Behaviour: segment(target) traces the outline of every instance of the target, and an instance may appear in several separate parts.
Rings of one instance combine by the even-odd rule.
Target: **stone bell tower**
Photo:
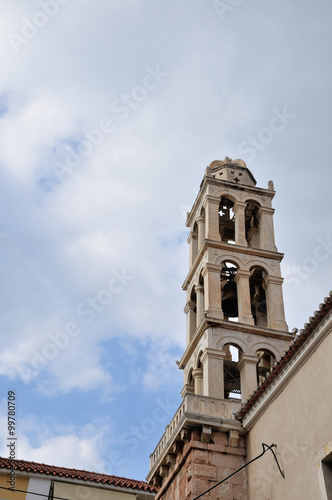
[[[178,367],[184,371],[183,401],[151,456],[150,472],[147,479],[159,487],[157,498],[177,500],[192,499],[242,466],[245,458],[244,429],[234,415],[245,401],[292,339],[285,321],[280,265],[283,255],[277,251],[274,237],[272,200],[275,194],[272,180],[266,189],[256,187],[256,181],[244,161],[227,158],[223,161],[214,161],[207,168],[197,197],[187,219],[187,226],[191,229],[188,240],[190,248],[189,271],[182,288],[186,291],[187,338],[186,348]],[[207,498],[247,499],[245,470],[231,480],[212,491]]]

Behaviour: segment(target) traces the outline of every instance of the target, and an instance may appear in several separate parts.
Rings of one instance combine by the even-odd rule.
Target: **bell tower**
[[[186,295],[185,311],[187,318],[186,349],[178,365],[184,374],[184,384],[181,394],[183,401],[152,455],[148,480],[161,487],[156,498],[188,499],[193,498],[215,483],[226,468],[235,470],[244,464],[245,450],[243,436],[245,431],[234,415],[263,378],[274,362],[282,353],[292,338],[285,321],[280,263],[284,255],[277,251],[274,237],[272,200],[275,194],[273,182],[269,182],[267,189],[256,187],[256,181],[244,161],[227,158],[223,161],[213,161],[207,168],[196,199],[187,219],[189,251],[189,272],[183,284]],[[243,494],[233,497],[246,499],[245,472],[242,473],[242,482]],[[222,491],[221,486],[210,493],[210,498],[218,498]]]

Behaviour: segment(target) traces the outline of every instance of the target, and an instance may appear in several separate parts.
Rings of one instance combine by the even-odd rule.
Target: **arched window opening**
[[[194,382],[193,373],[193,369],[191,369],[188,377],[188,384],[192,389],[192,393],[194,390]]]
[[[201,360],[202,352],[202,350],[199,354],[197,361],[197,365],[195,369],[193,370],[194,386],[194,393],[197,395],[203,395],[203,368]]]
[[[204,303],[204,280],[202,276],[202,274],[200,274],[198,283],[195,287],[196,299],[196,315],[197,325],[196,323],[197,328],[199,327],[203,319]]]
[[[205,211],[204,206],[201,210],[200,215],[197,219],[198,231],[198,251],[200,250],[204,242],[205,238]]]
[[[195,287],[193,287],[190,298],[191,302],[194,304],[193,311],[195,315],[197,312],[197,299],[196,294]]]
[[[220,230],[221,241],[231,243],[235,243],[235,224],[234,203],[226,197],[222,197],[219,207],[219,232]]]
[[[238,306],[237,285],[235,280],[237,272],[237,267],[230,262],[225,262],[222,264],[221,275],[221,296],[222,298],[221,305],[225,320],[234,321],[238,321]]]
[[[240,357],[241,351],[238,347],[229,344],[225,344],[222,350],[227,353],[223,363],[224,367],[224,399],[231,399],[229,398],[241,399],[241,390],[240,373],[238,367],[238,362]]]
[[[197,327],[197,298],[196,294],[195,287],[193,287],[190,297],[190,308],[189,315],[190,313],[189,322],[189,330],[190,328],[189,340],[192,340],[196,331]]]
[[[191,247],[191,257],[192,255],[191,261],[191,265],[194,263],[196,258],[198,254],[198,227],[197,222],[195,222],[193,228],[192,232]]]
[[[260,269],[253,269],[252,274],[249,281],[250,287],[251,311],[254,319],[254,323],[256,326],[267,327],[267,310],[266,297],[264,276],[265,272]]]
[[[256,248],[260,248],[259,229],[259,205],[253,202],[248,202],[246,207],[245,214],[245,225],[246,239],[249,247]]]
[[[259,384],[270,370],[270,369],[273,365],[275,361],[275,357],[273,354],[266,350],[257,350],[256,354],[258,358],[257,367],[257,383]]]
[[[201,271],[199,278],[199,285],[204,287],[204,279],[202,275],[202,273]]]

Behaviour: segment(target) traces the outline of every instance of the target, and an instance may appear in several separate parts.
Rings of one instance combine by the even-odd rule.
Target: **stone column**
[[[198,252],[199,252],[205,239],[205,217],[201,216],[196,219],[198,230]]]
[[[268,326],[269,328],[274,329],[281,331],[288,332],[288,326],[285,321],[284,304],[283,299],[282,288],[283,278],[279,277],[274,277],[268,276],[265,281],[266,289],[267,306]]]
[[[241,398],[242,402],[245,402],[253,391],[257,388],[257,364],[258,360],[257,356],[242,354],[238,363],[238,368],[240,372],[241,388]]]
[[[202,271],[202,275],[204,279],[204,295],[205,303],[204,308],[209,316],[218,319],[224,319],[223,313],[221,307],[221,297],[220,274],[221,270],[220,266],[212,264],[206,264]]]
[[[237,284],[238,310],[238,322],[247,324],[254,325],[254,319],[251,312],[251,305],[250,294],[249,279],[251,275],[251,271],[238,270],[236,275],[235,280]]]
[[[215,398],[224,399],[224,379],[223,362],[227,355],[226,351],[214,350],[216,349],[207,348],[204,352],[201,359],[203,366],[203,392],[204,396],[214,397]]]
[[[195,395],[203,395],[203,368],[195,368],[192,373],[194,380],[194,389]]]
[[[236,202],[234,206],[235,222],[235,243],[238,245],[247,247],[248,245],[246,238],[245,227],[245,215],[246,203],[238,202]]]
[[[207,195],[204,206],[205,210],[205,238],[216,241],[221,241],[221,238],[219,228],[219,211],[220,199],[211,195]]]
[[[196,329],[196,313],[193,311],[196,306],[195,302],[191,301],[189,301],[186,305],[184,309],[184,311],[186,314],[187,321],[186,328],[187,326],[186,333],[186,342],[187,346],[188,346],[192,339],[195,333]]]
[[[189,247],[189,269],[191,269],[192,265],[193,265],[198,254],[198,237],[196,233],[191,232],[187,240],[190,246]]]
[[[260,242],[260,248],[264,250],[277,251],[275,244],[274,234],[273,219],[274,209],[265,207],[261,207],[259,211],[259,220]]]
[[[200,325],[203,319],[204,301],[204,287],[203,285],[199,285],[195,287],[195,288],[197,299],[197,304],[196,323],[196,327],[197,329]]]

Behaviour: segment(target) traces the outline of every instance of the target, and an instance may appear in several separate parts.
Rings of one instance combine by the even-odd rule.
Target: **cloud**
[[[25,419],[17,422],[17,437],[15,453],[15,458],[45,463],[58,466],[69,467],[80,469],[102,471],[105,469],[105,464],[101,456],[104,451],[104,445],[105,435],[111,435],[111,429],[108,423],[100,421],[93,421],[81,428],[59,425],[55,421],[51,422],[44,419],[31,415],[25,415]],[[1,417],[0,455],[4,457],[8,455],[7,446],[7,426],[5,417]],[[4,403],[2,405],[5,413],[6,409]],[[49,429],[52,422],[52,430]]]
[[[188,270],[188,250],[185,217],[196,197],[207,164],[226,155],[236,158],[239,145],[268,125],[274,108],[287,110],[297,116],[283,132],[274,136],[248,165],[262,188],[273,178],[277,190],[275,222],[277,248],[285,252],[285,272],[314,254],[317,237],[327,238],[331,180],[328,111],[331,106],[331,74],[328,64],[330,3],[324,0],[313,10],[311,2],[243,2],[220,21],[212,2],[111,1],[86,2],[71,0],[15,53],[8,37],[9,32],[22,33],[25,17],[32,23],[44,0],[14,0],[0,7],[3,30],[0,35],[0,172],[1,198],[0,245],[2,297],[0,311],[6,343],[0,355],[0,371],[6,383],[19,385],[23,379],[28,400],[38,397],[39,412],[46,416],[53,401],[73,395],[78,406],[90,402],[93,394],[98,394],[97,411],[111,411],[109,405],[122,399],[123,415],[132,419],[128,391],[135,386],[142,407],[162,384],[169,391],[174,381],[182,378],[173,360],[185,345],[185,293],[180,289]],[[285,303],[289,327],[300,326],[329,290],[330,260],[321,263],[294,295],[285,279]],[[120,293],[110,292],[109,281],[124,269],[132,278]],[[44,439],[67,438],[78,449],[82,437],[76,429],[66,429]],[[146,88],[149,69],[166,74],[152,90]],[[65,330],[68,323],[76,323],[79,334],[70,336]],[[101,122],[106,119],[112,123],[112,131],[101,132]],[[53,412],[59,416],[64,410],[60,404]],[[31,448],[49,449],[30,441]],[[119,347],[120,340],[128,344],[126,350]],[[64,164],[62,176],[55,168]]]
[[[175,387],[178,383],[181,375],[175,361],[176,361],[174,351],[171,351],[167,345],[163,346],[157,346],[155,342],[146,355],[147,364],[145,373],[143,375],[142,379],[144,390],[148,392],[153,392],[160,391],[162,388],[165,380],[167,380],[169,385]],[[178,354],[181,352],[179,349]],[[162,372],[162,378],[160,375]]]

